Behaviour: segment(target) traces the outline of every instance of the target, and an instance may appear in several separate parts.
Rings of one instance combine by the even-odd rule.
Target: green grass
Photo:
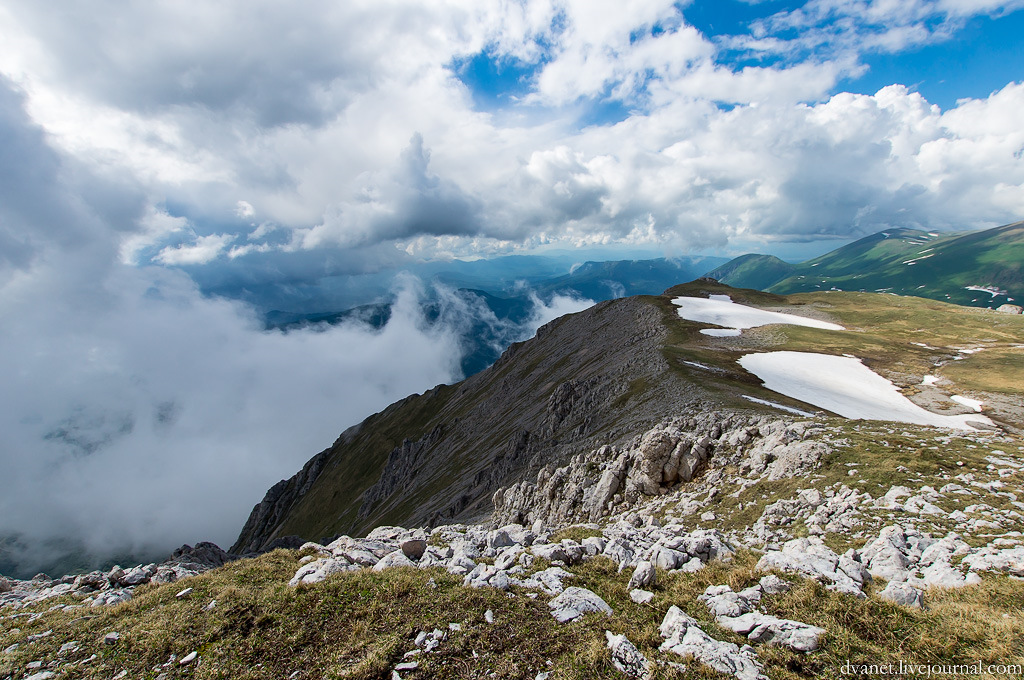
[[[15,651],[0,655],[0,676],[21,677],[29,660],[79,662],[95,654],[99,658],[65,671],[63,677],[107,680],[125,669],[131,678],[153,678],[164,672],[170,678],[318,678],[380,680],[413,649],[416,633],[440,628],[448,634],[435,652],[413,656],[421,665],[409,678],[530,678],[547,669],[556,679],[620,678],[605,647],[604,630],[625,634],[648,658],[683,661],[660,653],[658,627],[670,604],[684,608],[711,636],[743,644],[744,638],[718,627],[697,598],[708,585],[728,584],[737,590],[757,582],[756,555],[741,551],[730,563],[716,562],[694,574],[660,572],[653,603],[638,606],[626,596],[628,574],[603,557],[572,568],[574,584],[591,589],[612,605],[614,616],[591,615],[562,626],[551,617],[545,595],[463,588],[460,579],[440,570],[393,569],[379,574],[368,570],[336,575],[319,584],[290,588],[285,584],[298,565],[299,552],[279,550],[253,560],[240,561],[172,585],[141,587],[132,601],[112,608],[50,611],[51,601],[25,610],[47,612],[16,632],[9,624],[0,635],[0,646],[21,643]],[[762,599],[761,610],[826,628],[821,650],[806,655],[767,645],[757,648],[771,678],[835,677],[843,662],[965,663],[1024,663],[1024,582],[991,576],[978,586],[929,593],[929,609],[911,611],[871,597],[863,601],[826,591],[817,583],[783,575],[796,584],[790,592]],[[198,650],[199,664],[162,666],[174,655],[179,658]],[[723,677],[698,664],[690,664],[686,678]],[[113,630],[122,634],[116,645],[103,645],[102,637]],[[53,630],[50,636],[28,644],[27,635]],[[74,639],[79,649],[60,655],[60,646]],[[195,590],[181,601],[174,594],[187,585]],[[656,678],[680,677],[661,666]],[[483,619],[488,608],[495,614],[493,625]],[[212,598],[219,602],[211,612],[203,609]],[[460,624],[461,631],[449,631],[450,623]]]

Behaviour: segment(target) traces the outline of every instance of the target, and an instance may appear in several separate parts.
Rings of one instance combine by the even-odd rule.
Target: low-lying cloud
[[[0,156],[0,177],[18,179],[0,183],[0,241],[16,245],[0,263],[0,565],[24,575],[73,553],[86,565],[117,555],[160,557],[182,543],[208,540],[230,545],[252,506],[274,482],[295,472],[310,456],[330,445],[343,429],[400,398],[461,377],[462,338],[474,309],[450,304],[439,318],[427,320],[423,301],[433,296],[413,277],[398,278],[390,320],[379,330],[357,321],[317,330],[268,331],[254,309],[241,302],[206,296],[185,272],[156,266],[138,267],[124,263],[122,245],[145,224],[145,202],[132,182],[92,174],[49,148],[45,136],[24,114],[18,92],[0,82],[0,138],[24,154]],[[522,334],[536,329],[528,324],[502,332]],[[540,303],[537,321],[551,314]]]

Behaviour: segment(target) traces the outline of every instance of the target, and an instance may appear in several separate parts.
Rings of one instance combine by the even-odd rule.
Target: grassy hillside
[[[708,273],[707,275],[731,286],[742,288],[766,289],[775,283],[792,275],[795,270],[796,266],[770,255],[747,254],[736,258]]]
[[[556,623],[547,604],[550,596],[521,589],[470,588],[443,568],[392,568],[379,573],[368,569],[332,575],[320,583],[291,587],[286,584],[312,550],[277,550],[254,559],[242,560],[172,584],[139,586],[130,602],[114,606],[82,609],[73,595],[14,609],[0,609],[5,622],[0,635],[0,677],[20,680],[38,671],[28,666],[36,662],[59,677],[88,679],[135,678],[381,680],[402,662],[417,661],[418,667],[399,676],[413,680],[484,677],[533,679],[546,671],[559,680],[625,679],[614,667],[605,642],[605,631],[626,635],[647,658],[657,662],[654,679],[685,678],[720,680],[731,677],[662,651],[658,627],[670,605],[682,608],[716,639],[743,645],[747,639],[718,625],[698,597],[710,586],[729,584],[735,591],[756,584],[763,574],[755,568],[760,550],[740,548],[730,561],[712,561],[695,573],[659,570],[651,602],[639,605],[627,596],[630,573],[605,556],[566,566],[572,585],[592,590],[612,607],[612,615],[589,614],[566,626]],[[825,628],[821,649],[804,654],[771,644],[757,644],[757,653],[768,677],[778,680],[839,677],[843,663],[1024,664],[1024,582],[999,574],[986,574],[980,584],[955,589],[929,588],[926,609],[903,607],[877,597],[886,583],[880,578],[866,586],[864,599],[830,591],[817,581],[782,573],[793,589],[763,598],[758,608],[769,614]],[[880,497],[893,484],[938,488],[959,472],[970,471],[979,485],[966,499],[952,493],[940,502],[947,507],[984,503],[1009,508],[1005,492],[1020,493],[1022,473],[986,469],[991,449],[998,447],[1020,463],[1020,438],[982,436],[960,437],[927,428],[862,425],[829,420],[826,424],[836,448],[809,477],[743,484],[732,467],[717,475],[723,491],[735,488],[737,493],[706,494],[705,506],[685,519],[688,524],[727,531],[747,529],[769,504],[813,488],[825,493],[847,483]],[[599,535],[596,525],[561,528],[550,537],[553,541]],[[417,635],[437,629],[445,635],[435,650],[417,654]],[[892,521],[893,512],[878,508],[876,518],[865,512],[855,530]],[[864,545],[862,539],[830,533],[828,543],[837,550]],[[944,526],[958,527],[950,518],[931,515],[925,528],[941,536]],[[658,515],[673,522],[679,498],[668,494]],[[551,565],[541,558],[527,569],[531,574]],[[807,535],[803,519],[790,527],[795,535]],[[991,528],[968,540],[988,542]],[[682,674],[664,662],[686,662]],[[698,516],[706,510],[716,515],[709,523]],[[120,635],[111,645],[103,639],[113,631]],[[195,651],[195,659],[184,665],[179,662]]]
[[[945,234],[905,229],[893,229],[867,237],[817,258],[795,265],[788,272],[769,259],[744,256],[716,269],[710,275],[730,285],[763,289],[784,294],[822,290],[885,292],[931,298],[968,306],[993,308],[1012,300],[1024,301],[1024,221],[988,230],[954,234]]]

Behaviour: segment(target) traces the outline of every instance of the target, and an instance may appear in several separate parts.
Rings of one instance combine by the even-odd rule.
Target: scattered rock
[[[587,589],[579,587],[569,587],[549,602],[549,606],[555,619],[562,623],[566,623],[590,612],[598,612],[609,616],[613,613],[611,607],[595,593]]]
[[[767,680],[756,658],[756,652],[749,646],[739,647],[732,643],[717,640],[711,637],[696,624],[698,623],[673,604],[669,609],[659,629],[660,633],[666,640],[659,648],[663,651],[670,651],[680,656],[691,656],[700,662],[720,672],[731,675],[739,680]]]
[[[890,581],[883,590],[879,593],[879,597],[897,604],[917,608],[923,608],[923,594],[920,590],[906,583],[894,581]]]
[[[786,542],[780,550],[771,550],[765,553],[757,563],[757,569],[764,571],[775,569],[796,573],[822,581],[829,589],[863,598],[862,586],[871,577],[860,562],[860,555],[854,550],[847,551],[843,556],[839,556],[826,546],[820,537],[811,536]]]
[[[634,589],[629,592],[629,596],[632,601],[638,604],[646,604],[652,601],[654,596],[653,592],[640,589]]]
[[[613,665],[621,672],[627,676],[644,680],[649,680],[652,676],[651,664],[624,635],[616,635],[606,630],[607,644],[612,656]]]
[[[644,560],[638,563],[631,577],[627,586],[627,590],[642,589],[654,585],[656,581],[656,571],[653,564],[649,561]]]

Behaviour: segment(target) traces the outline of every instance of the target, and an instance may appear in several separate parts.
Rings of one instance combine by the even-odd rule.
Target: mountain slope
[[[666,417],[726,407],[738,412],[776,412],[772,406],[749,402],[750,397],[812,411],[816,408],[770,391],[736,362],[746,353],[776,349],[856,355],[925,406],[962,414],[965,409],[949,401],[945,388],[985,401],[987,414],[1007,427],[1017,427],[1024,417],[1014,395],[1024,378],[1019,346],[1024,335],[1024,318],[920,299],[856,293],[817,293],[784,297],[701,280],[671,289],[661,296],[628,298],[607,302],[548,324],[530,341],[513,345],[492,367],[456,385],[444,385],[404,399],[343,433],[334,445],[311,460],[300,474],[275,486],[254,509],[232,552],[256,551],[283,535],[317,539],[343,533],[357,535],[383,524],[429,525],[477,519],[491,513],[493,492],[605,444],[618,444]],[[699,333],[709,325],[681,320],[671,300],[677,295],[704,296],[727,293],[737,302],[836,321],[849,330],[841,332],[794,326],[769,326],[747,330],[738,337],[715,338]],[[925,374],[937,375],[950,387],[918,386]],[[961,352],[964,347],[984,347],[984,351]]]
[[[708,273],[708,276],[734,287],[758,289],[766,289],[775,283],[791,276],[797,267],[771,255],[748,254],[736,258]]]
[[[889,292],[947,301],[962,305],[993,308],[1010,301],[1024,299],[1024,221],[988,230],[954,234],[944,234],[906,229],[892,229],[869,236],[812,260],[792,266],[788,271],[771,260],[742,256],[708,274],[730,285],[759,288],[782,294],[820,290],[843,290]]]
[[[424,524],[468,519],[490,513],[490,496],[499,486],[570,452],[615,440],[617,436],[657,419],[671,404],[697,400],[706,390],[673,377],[659,351],[665,334],[661,321],[662,311],[648,299],[635,298],[600,304],[584,312],[556,320],[541,329],[533,340],[511,346],[496,364],[457,385],[441,385],[424,394],[408,397],[345,432],[332,447],[320,454],[314,467],[323,467],[305,493],[297,493],[309,480],[297,477],[278,487],[256,508],[235,546],[235,551],[257,550],[274,538],[290,534],[320,537],[342,532],[362,533],[377,525],[410,521]],[[639,384],[645,382],[645,391],[633,400]]]

